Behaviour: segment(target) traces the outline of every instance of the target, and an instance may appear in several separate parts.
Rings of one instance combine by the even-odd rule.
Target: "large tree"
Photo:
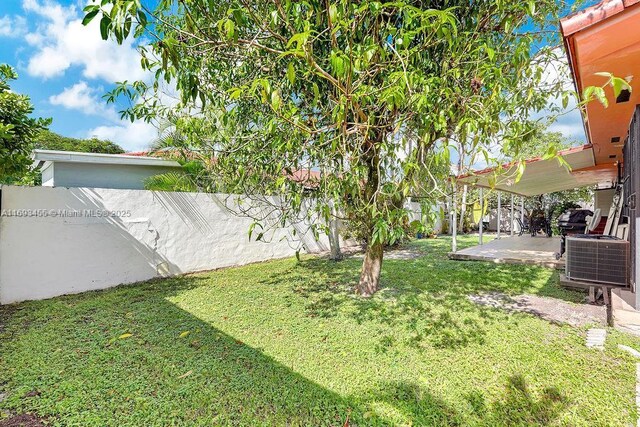
[[[6,64],[0,64],[0,184],[13,182],[15,178],[23,175],[28,171],[31,164],[30,154],[33,147],[33,141],[37,134],[49,124],[50,120],[31,117],[33,107],[28,96],[19,94],[12,91],[9,83],[18,77],[14,69]]]
[[[184,101],[178,108],[193,113],[179,122],[187,144],[211,161],[208,170],[224,188],[232,188],[251,195],[279,195],[273,207],[282,223],[311,209],[328,220],[340,214],[362,233],[367,246],[357,292],[369,296],[378,289],[384,246],[405,235],[407,214],[403,204],[408,194],[419,193],[422,186],[442,185],[446,178],[432,173],[448,163],[451,146],[462,147],[464,152],[481,152],[490,157],[488,148],[497,141],[507,149],[516,148],[532,129],[530,114],[548,107],[549,95],[561,91],[561,85],[544,78],[555,51],[546,45],[554,34],[559,5],[555,0],[527,1],[486,1],[438,0],[434,1],[226,0],[161,0],[150,9],[138,0],[104,0],[86,7],[85,23],[98,18],[103,38],[112,37],[121,42],[132,34],[141,39],[142,66],[153,72],[154,83],[121,84],[111,95],[112,101],[124,94],[136,100],[124,114],[130,117],[151,119],[166,113],[152,97],[163,80],[175,83]],[[311,206],[303,201],[311,186],[317,202]]]

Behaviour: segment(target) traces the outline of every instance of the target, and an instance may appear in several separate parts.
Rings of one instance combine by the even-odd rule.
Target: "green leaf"
[[[518,163],[515,181],[515,183],[518,183],[521,179],[524,173],[526,167],[526,163],[525,161],[521,161]]]
[[[536,1],[534,0],[529,0],[527,4],[528,8],[528,12],[530,16],[533,16],[535,14],[536,8]]]
[[[82,21],[82,25],[86,26],[87,25],[90,23],[99,12],[99,10],[97,9],[95,9],[86,14]]]
[[[297,33],[292,36],[289,40],[286,46],[288,48],[294,43],[296,43],[298,48],[299,48],[307,42],[309,36],[309,32],[303,32],[301,33]]]
[[[600,87],[595,87],[593,92],[595,96],[602,105],[606,108],[608,107],[608,100],[605,93],[604,88]]]
[[[117,338],[120,339],[126,339],[134,335],[130,333],[125,333],[121,335]]]
[[[250,225],[248,234],[249,240],[251,239],[253,232],[256,226],[259,226],[261,229],[262,227],[258,222],[254,222]]]
[[[147,25],[147,17],[143,10],[139,9],[141,10],[138,10],[137,15],[139,24],[144,27]]]
[[[488,59],[492,62],[495,56],[495,50],[489,47],[486,47],[486,51]]]
[[[235,100],[239,99],[242,95],[243,93],[243,89],[241,88],[233,88],[232,90],[231,88],[229,95],[231,100]]]
[[[329,15],[332,22],[335,22],[337,17],[337,8],[335,4],[331,4],[329,7]]]
[[[627,81],[621,78],[617,77],[612,77],[611,84],[613,88],[615,98],[616,97],[617,98],[624,89],[629,90],[631,93],[631,87]]]
[[[344,62],[343,58],[339,55],[335,54],[331,56],[331,65],[332,69],[337,76],[343,76],[345,72]]]
[[[287,77],[290,82],[292,85],[295,84],[296,75],[295,74],[295,69],[293,65],[294,64],[290,62],[288,65],[287,72]]]
[[[227,39],[230,40],[234,38],[235,30],[235,24],[232,20],[228,19],[225,23],[224,26],[226,34]]]
[[[109,32],[109,28],[111,23],[111,19],[108,16],[104,15],[103,16],[100,22],[100,30],[101,36],[103,40],[107,40],[108,38]]]
[[[274,110],[278,110],[281,107],[282,103],[282,99],[279,91],[277,90],[276,90],[271,93],[271,104]]]

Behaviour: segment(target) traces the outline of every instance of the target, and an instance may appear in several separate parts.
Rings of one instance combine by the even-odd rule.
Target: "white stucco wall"
[[[299,239],[303,231],[299,225],[297,237],[293,238],[290,230],[279,229],[269,243],[250,241],[247,235],[252,219],[231,214],[224,206],[226,196],[197,193],[177,193],[91,188],[5,187],[1,188],[0,247],[0,304],[32,299],[42,299],[64,294],[100,289],[159,277],[244,264],[295,255],[295,249],[289,240]],[[323,235],[318,243],[308,232],[301,238],[309,252],[329,250],[328,239]],[[103,217],[91,216],[103,211],[120,212],[119,216]],[[84,212],[73,217],[53,216],[60,212]],[[23,216],[28,209],[39,210],[37,216]]]
[[[49,164],[42,168],[41,171],[41,177],[42,185],[45,186],[54,186],[54,165],[53,163],[49,163]]]
[[[180,168],[159,166],[108,164],[77,163],[57,161],[42,171],[43,177],[42,181],[44,186],[108,188],[117,189],[144,189],[144,181],[149,177],[170,172],[180,172]]]
[[[431,213],[433,217],[433,223],[429,225],[432,225],[434,234],[440,234],[442,231],[442,211],[444,207],[439,203],[438,203],[431,207]],[[412,201],[405,204],[405,208],[409,210],[409,221],[421,221],[425,218],[423,218],[422,206],[419,202]]]
[[[613,200],[615,193],[615,189],[604,189],[600,190],[596,190],[594,193],[594,209],[601,209],[601,216],[608,216]]]

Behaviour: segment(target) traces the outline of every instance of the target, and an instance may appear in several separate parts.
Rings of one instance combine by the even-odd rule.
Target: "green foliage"
[[[202,163],[198,161],[185,161],[184,159],[178,158],[174,155],[169,154],[164,157],[173,159],[181,163],[183,169],[179,172],[171,172],[154,176],[149,178],[145,182],[145,188],[149,190],[160,191],[195,192],[215,192],[217,189],[210,180],[210,176],[207,172]]]
[[[400,239],[407,217],[403,202],[409,194],[439,196],[432,186],[441,186],[448,172],[450,146],[457,144],[467,153],[481,153],[490,160],[489,148],[498,140],[501,145],[517,148],[534,127],[529,114],[550,107],[550,96],[563,92],[561,81],[541,85],[546,68],[558,55],[551,47],[538,48],[553,34],[545,30],[556,21],[561,4],[555,1],[522,2],[466,1],[458,0],[391,2],[367,1],[253,1],[160,1],[151,9],[143,8],[137,0],[106,0],[86,6],[86,22],[99,18],[103,38],[110,36],[121,42],[130,35],[154,42],[142,47],[142,66],[155,74],[154,83],[122,83],[108,96],[112,101],[123,95],[135,100],[122,116],[150,120],[185,113],[178,126],[186,144],[205,158],[216,159],[209,170],[220,186],[254,196],[283,198],[274,209],[283,217],[275,225],[309,213],[302,201],[309,196],[307,181],[290,178],[303,170],[318,170],[320,177],[315,186],[315,213],[329,219],[331,202],[372,243],[381,244]],[[156,96],[163,81],[174,82],[182,94],[182,104],[170,112],[159,105]],[[523,31],[525,23],[534,30]]]
[[[34,139],[34,147],[40,149],[83,152],[93,153],[120,154],[125,153],[124,149],[115,143],[107,140],[101,140],[97,138],[79,139],[63,136],[48,130],[42,130]]]
[[[635,424],[635,359],[616,347],[620,342],[638,349],[639,339],[610,329],[603,352],[585,347],[585,329],[557,325],[530,314],[509,313],[472,303],[468,296],[493,291],[514,295],[525,293],[579,302],[584,295],[559,288],[557,271],[537,267],[448,260],[449,238],[416,241],[403,249],[420,257],[410,260],[388,259],[383,268],[383,291],[369,299],[355,298],[349,293],[359,266],[353,256],[337,263],[321,258],[287,259],[150,282],[108,290],[0,307],[0,393],[6,393],[0,404],[0,424],[4,413],[35,413],[56,426],[375,426],[621,426]],[[477,237],[461,237],[460,246],[476,245]]]
[[[29,171],[31,163],[30,155],[34,139],[40,131],[50,124],[50,120],[30,117],[33,107],[28,96],[18,94],[12,91],[9,83],[18,77],[14,69],[6,64],[0,64],[0,183],[13,183]]]
[[[209,171],[212,158],[206,158],[193,151],[191,146],[186,142],[186,138],[180,128],[181,118],[173,114],[160,122],[158,138],[151,144],[151,151],[156,155],[178,161],[182,166],[182,170],[178,173],[174,172],[153,176],[145,181],[145,188],[156,191],[201,192],[222,192],[221,188],[217,185]]]
[[[599,101],[606,109],[609,105],[609,102],[605,90],[607,86],[612,87],[614,98],[617,98],[623,90],[627,90],[632,93],[632,87],[630,83],[632,76],[629,76],[623,79],[614,75],[614,74],[607,72],[598,72],[594,75],[608,79],[602,86],[591,86],[585,87],[582,94],[583,102],[585,104],[595,100]]]

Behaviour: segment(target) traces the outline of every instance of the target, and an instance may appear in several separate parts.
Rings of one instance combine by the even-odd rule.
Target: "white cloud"
[[[14,16],[12,17],[7,15],[5,16],[0,16],[0,37],[5,37],[16,38],[24,36],[27,31],[27,26],[26,19],[21,16]]]
[[[102,139],[108,139],[122,146],[125,150],[132,151],[147,148],[150,142],[157,137],[157,130],[152,124],[141,121],[131,122],[121,120],[114,106],[108,105],[100,97],[103,88],[93,88],[85,81],[81,81],[71,86],[66,88],[61,92],[48,98],[52,105],[60,106],[71,110],[75,110],[87,115],[100,117],[106,120],[108,124],[95,127],[86,133],[86,138],[95,136]]]
[[[117,143],[128,151],[134,151],[148,149],[149,143],[157,137],[157,129],[151,124],[140,121],[132,122],[123,122],[119,125],[107,126],[99,126],[87,132],[87,137],[95,136],[101,139],[107,139]]]
[[[72,86],[65,88],[61,93],[49,97],[49,102],[53,105],[61,106],[70,109],[78,110],[88,115],[102,115],[106,112],[110,114],[112,110],[107,109],[104,103],[99,98],[99,92],[101,92],[101,88],[92,88],[85,81],[81,81]]]
[[[139,56],[132,39],[125,40],[122,46],[111,40],[103,41],[100,35],[98,18],[87,26],[82,25],[82,12],[74,6],[64,7],[50,0],[23,0],[23,7],[25,11],[34,13],[43,18],[36,31],[26,35],[25,39],[36,51],[29,60],[27,68],[30,75],[49,78],[61,75],[72,66],[81,66],[84,77],[91,79],[101,79],[110,83],[118,81],[144,79],[147,75],[140,65]]]
[[[562,117],[548,127],[551,132],[560,132],[565,136],[571,139],[575,139],[581,143],[585,143],[585,134],[584,127],[581,115],[578,110],[574,110]]]

